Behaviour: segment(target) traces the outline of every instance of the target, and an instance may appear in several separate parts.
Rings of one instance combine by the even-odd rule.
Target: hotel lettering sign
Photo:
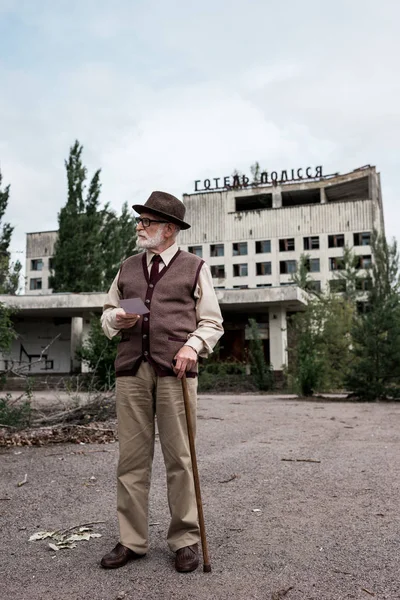
[[[323,178],[323,166],[311,167],[269,172],[265,171],[260,173],[257,179],[252,181],[247,175],[236,174],[229,176],[194,181],[194,191],[199,192],[220,190],[229,189],[239,189],[249,187],[256,187],[260,185],[276,185],[284,183]]]

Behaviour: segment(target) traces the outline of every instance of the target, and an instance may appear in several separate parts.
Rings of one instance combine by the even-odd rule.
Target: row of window
[[[329,290],[334,293],[342,293],[346,291],[347,285],[345,279],[328,280]],[[363,278],[361,277],[356,279],[355,286],[357,291],[366,291],[371,289],[372,285],[372,280],[368,278]],[[321,292],[322,287],[321,285],[321,281],[317,280],[309,281],[309,289],[313,289],[314,291]],[[263,288],[272,287],[272,283],[264,283],[260,284],[256,284],[256,288]],[[232,289],[249,289],[249,285],[234,285]],[[281,282],[279,286],[288,286],[295,285],[294,282]],[[216,285],[215,289],[227,289],[223,286],[217,287]]]
[[[292,274],[296,272],[297,264],[296,260],[279,261],[279,274]],[[256,276],[272,274],[272,262],[256,262]],[[370,267],[372,263],[372,255],[356,256],[356,263],[355,267],[358,269],[366,269]],[[239,277],[248,276],[248,263],[233,264],[233,277]],[[345,266],[343,258],[339,257],[329,258],[329,271],[343,270]],[[320,272],[320,258],[311,258],[306,261],[307,272],[316,273]],[[226,277],[225,272],[225,265],[211,265],[211,271],[213,278],[217,278],[221,279]]]
[[[370,232],[353,233],[353,246],[363,246],[370,245],[371,237]],[[303,250],[316,250],[320,249],[320,236],[303,237]],[[339,248],[345,246],[345,234],[336,234],[334,235],[328,235],[328,248]],[[232,244],[232,256],[248,255],[248,242],[237,242]],[[279,239],[279,252],[295,251],[295,238]],[[271,253],[271,240],[255,241],[255,250],[256,254],[261,253]],[[223,243],[210,245],[210,257],[223,257],[225,251]],[[188,251],[200,257],[203,255],[203,247],[200,245],[196,246],[189,246]]]

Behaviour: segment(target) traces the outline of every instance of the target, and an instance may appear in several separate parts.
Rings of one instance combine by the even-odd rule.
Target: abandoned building
[[[342,282],[336,275],[342,267],[341,258],[346,245],[359,257],[360,278],[372,259],[370,241],[372,231],[384,232],[384,225],[380,178],[374,167],[369,165],[345,174],[322,175],[322,167],[292,170],[295,179],[288,181],[288,171],[282,171],[287,177],[261,174],[260,180],[250,184],[250,178],[242,176],[233,186],[232,178],[215,178],[216,187],[196,181],[194,193],[182,195],[187,210],[186,219],[193,227],[180,233],[179,246],[202,257],[209,265],[224,318],[225,334],[221,341],[221,356],[245,361],[247,341],[250,337],[248,318],[256,318],[266,354],[276,372],[280,372],[287,364],[287,315],[304,308],[308,300],[307,294],[294,285],[292,278],[302,254],[306,254],[309,273],[317,290],[329,288],[340,293]],[[75,350],[89,332],[91,314],[100,313],[106,295],[100,293],[80,294],[52,294],[48,284],[57,231],[27,233],[26,278],[25,296],[0,296],[0,302],[18,308],[15,320],[18,339],[14,342],[10,356],[0,360],[0,369],[12,362],[26,364],[30,372],[66,374],[84,369],[75,356]],[[52,343],[38,362],[43,351],[55,337]]]

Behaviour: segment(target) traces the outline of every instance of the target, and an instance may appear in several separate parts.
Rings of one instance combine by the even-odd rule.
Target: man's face
[[[149,227],[144,228],[142,223],[137,223],[137,247],[145,249],[157,249],[163,244],[166,239],[164,232],[165,227],[165,223],[151,223]],[[153,220],[162,221],[162,217],[157,216],[150,213],[143,213],[139,216]]]

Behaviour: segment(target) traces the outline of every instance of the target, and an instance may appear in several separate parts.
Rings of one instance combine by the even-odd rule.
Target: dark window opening
[[[342,270],[345,268],[344,261],[343,257],[332,257],[330,258],[329,259],[329,269],[332,271],[338,270]]]
[[[189,246],[188,248],[188,252],[193,254],[201,258],[202,256],[202,246]]]
[[[345,243],[345,241],[344,234],[338,234],[334,235],[329,235],[328,238],[328,246],[329,248],[340,247],[344,247]]]
[[[271,262],[258,262],[260,263],[256,263],[256,275],[271,275]]]
[[[224,244],[212,244],[214,245],[210,245],[210,256],[213,257],[224,256]]]
[[[357,277],[356,280],[356,286],[355,286],[357,291],[370,291],[372,288],[372,279],[369,277]]]
[[[356,263],[356,268],[359,269],[366,269],[371,267],[372,263],[372,256],[370,255],[366,255],[362,256],[357,256]]]
[[[248,251],[247,246],[247,242],[240,242],[236,243],[233,243],[233,256],[242,255],[247,255]]]
[[[31,262],[31,270],[35,271],[39,271],[43,270],[43,260],[41,259],[32,259]]]
[[[303,240],[304,246],[304,250],[308,250],[319,249],[320,247],[319,236],[313,236],[311,237],[304,237]]]
[[[295,242],[294,238],[290,238],[286,239],[280,239],[279,242],[279,251],[283,252],[286,251],[294,251],[295,249]]]
[[[262,241],[256,241],[256,253],[270,253],[271,251],[271,241],[269,240],[264,240]]]
[[[370,245],[371,236],[371,232],[364,232],[362,233],[354,233],[353,237],[354,239],[354,246],[361,246]]]
[[[308,272],[320,272],[320,259],[318,258],[310,258],[312,259],[307,259],[305,265]]]
[[[346,292],[346,281],[343,279],[333,279],[335,280],[330,280],[329,283],[330,291],[334,293],[341,293]]]
[[[282,192],[282,206],[285,207],[295,206],[299,206],[307,204],[315,204],[320,203],[320,189],[299,190],[288,192]]]
[[[220,278],[225,278],[225,270],[224,265],[211,265],[210,270],[211,268],[211,273],[213,278],[217,278],[222,279]]]
[[[308,282],[308,288],[313,291],[317,292],[321,292],[321,281],[317,280],[312,280]]]
[[[280,261],[280,274],[288,274],[295,273],[296,271],[297,265],[295,260],[290,260],[286,261]]]
[[[325,194],[328,201],[362,200],[369,199],[369,187],[368,176],[350,181],[330,186],[325,187]]]
[[[256,284],[256,287],[259,288],[272,287],[272,284],[270,283],[264,283],[262,284]]]
[[[248,289],[248,285],[234,285],[233,288],[236,289]]]
[[[233,276],[236,277],[243,277],[248,275],[248,265],[246,264],[234,264],[233,267]]]
[[[258,194],[260,195],[245,196],[239,197],[235,197],[235,211],[245,211],[265,209],[272,209],[272,194]]]
[[[33,278],[31,279],[30,280],[30,290],[41,290],[42,288],[42,279],[40,278]]]

